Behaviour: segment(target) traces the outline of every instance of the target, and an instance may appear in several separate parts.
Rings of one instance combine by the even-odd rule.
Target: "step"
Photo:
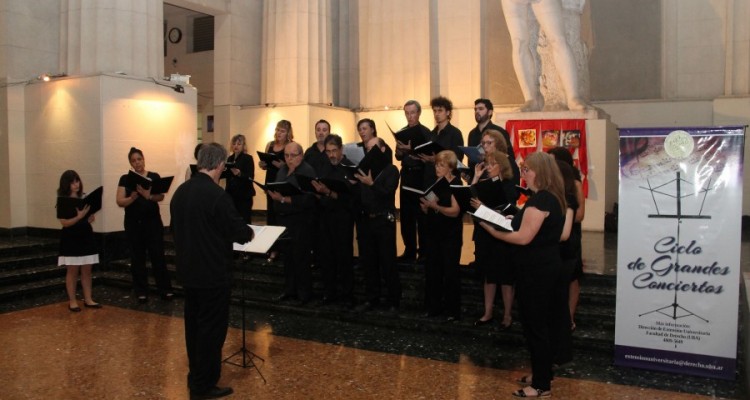
[[[38,281],[50,278],[61,277],[65,277],[66,273],[66,268],[60,266],[47,264],[49,265],[44,265],[6,270],[0,270],[0,287],[17,284],[25,282],[29,282]]]
[[[43,251],[26,254],[19,254],[0,256],[0,272],[18,270],[30,267],[33,267],[41,265],[49,265],[56,264],[59,253],[56,251],[51,251],[47,250]]]

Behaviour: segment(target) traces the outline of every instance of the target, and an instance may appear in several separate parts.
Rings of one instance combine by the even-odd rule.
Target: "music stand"
[[[714,189],[710,186],[711,180],[709,179],[706,185],[698,192],[703,193],[703,199],[698,214],[684,214],[682,210],[682,198],[692,196],[692,194],[683,195],[681,186],[683,182],[692,185],[692,183],[682,178],[677,170],[675,179],[665,183],[656,187],[652,187],[650,182],[648,182],[648,187],[640,187],[651,192],[653,202],[657,212],[656,214],[649,214],[647,218],[677,219],[676,236],[677,244],[680,245],[680,228],[683,220],[700,219],[710,219],[711,217],[707,215],[702,215],[703,209],[708,191]],[[681,306],[678,301],[678,293],[680,292],[675,290],[672,303],[664,306],[638,315],[640,317],[654,313],[658,313],[666,316],[674,320],[686,317],[693,316],[707,323],[710,321]],[[654,194],[658,194],[674,198],[676,202],[676,214],[663,214],[659,212],[658,203]],[[674,182],[676,186],[674,194],[662,191],[662,188]],[[678,281],[679,271],[675,269],[675,285]],[[675,257],[675,263],[679,264],[679,252]],[[678,315],[678,309],[684,313]],[[671,314],[664,310],[671,310]]]
[[[246,348],[246,312],[245,289],[245,269],[249,266],[253,253],[265,254],[273,244],[284,231],[285,227],[269,226],[262,226],[248,225],[253,229],[254,237],[252,241],[245,244],[240,244],[234,243],[234,250],[245,252],[241,277],[241,314],[242,344],[241,348],[237,351],[223,360],[222,362],[244,368],[253,368],[258,372],[264,383],[268,383],[253,359],[257,359],[264,363],[264,359]],[[238,356],[241,356],[241,361],[231,361]]]

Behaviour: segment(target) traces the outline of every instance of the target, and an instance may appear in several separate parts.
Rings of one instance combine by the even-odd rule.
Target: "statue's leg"
[[[516,3],[511,0],[502,0],[503,11],[510,35],[512,46],[512,58],[514,69],[520,85],[525,102],[522,106],[518,108],[518,111],[539,111],[544,107],[544,102],[539,87],[539,77],[530,46],[530,38],[529,25],[527,21],[529,17],[529,5]]]
[[[575,62],[570,48],[565,38],[563,11],[560,0],[542,0],[541,2],[532,4],[532,8],[541,28],[545,33],[552,50],[561,82],[565,91],[568,108],[571,110],[585,110],[588,106],[585,101],[580,97],[577,71]]]

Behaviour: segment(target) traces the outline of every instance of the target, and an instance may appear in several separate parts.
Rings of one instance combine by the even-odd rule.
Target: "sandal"
[[[525,375],[520,378],[516,379],[516,383],[523,385],[528,386],[532,384],[532,375]]]
[[[524,397],[522,398],[531,397],[551,397],[551,391],[549,390],[545,391],[545,390],[538,389],[528,386],[527,388],[517,390],[517,391],[512,392],[512,395],[516,397]],[[529,395],[526,390],[528,387],[534,391]]]

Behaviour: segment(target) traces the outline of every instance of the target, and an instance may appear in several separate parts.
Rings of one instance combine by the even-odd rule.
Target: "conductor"
[[[230,268],[233,259],[232,242],[245,243],[253,238],[252,231],[237,211],[230,195],[219,186],[219,178],[225,167],[227,152],[220,144],[212,143],[202,147],[198,154],[197,165],[199,172],[176,190],[170,204],[171,224],[176,252],[177,277],[185,289],[184,317],[186,346],[189,363],[188,384],[191,399],[219,398],[233,393],[232,387],[217,387],[220,376],[222,348],[227,334],[230,298]]]

